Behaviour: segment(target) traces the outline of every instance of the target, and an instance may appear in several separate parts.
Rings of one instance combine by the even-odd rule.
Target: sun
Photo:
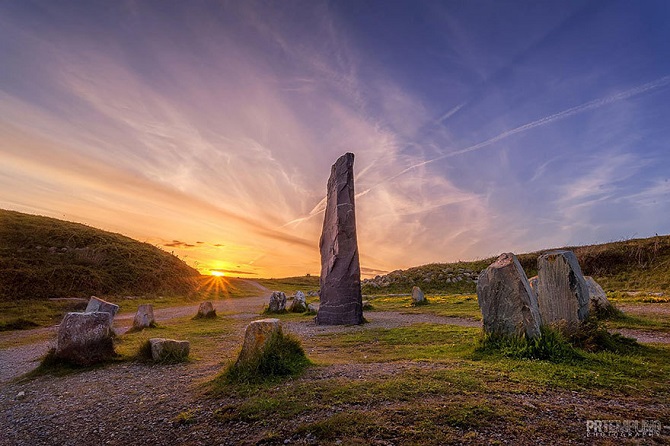
[[[223,272],[215,270],[213,270],[209,272],[212,276],[221,277],[225,276],[225,274]]]

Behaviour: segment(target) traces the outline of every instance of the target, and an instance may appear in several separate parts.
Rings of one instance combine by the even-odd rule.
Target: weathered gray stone
[[[412,290],[412,305],[422,305],[427,303],[426,299],[423,292],[422,291],[418,286],[414,286]]]
[[[153,338],[148,340],[150,342],[152,359],[159,362],[166,361],[180,361],[184,360],[188,357],[190,350],[190,345],[189,341],[160,338]]]
[[[95,296],[91,296],[86,308],[85,312],[107,312],[111,314],[112,318],[115,316],[119,309],[118,305],[105,301]]]
[[[515,255],[511,253],[506,253],[499,256],[497,260],[483,271],[479,276],[477,286],[477,296],[479,305],[482,312],[483,324],[485,332],[498,335],[525,335],[530,338],[540,337],[540,318],[536,295],[530,287],[524,271]]]
[[[153,306],[149,304],[143,304],[139,306],[133,321],[132,330],[140,330],[151,327],[155,326],[155,320],[153,310]]]
[[[196,319],[205,318],[216,318],[216,312],[213,306],[212,302],[207,301],[200,303],[197,314],[195,315]]]
[[[319,309],[319,304],[315,303],[310,303],[309,305],[308,303],[307,310],[308,312],[313,314],[317,314]]]
[[[612,309],[612,305],[607,298],[606,292],[603,289],[591,276],[586,276],[584,277],[589,293],[589,298],[590,312],[598,313],[601,312],[606,312]]]
[[[297,291],[295,296],[290,306],[289,311],[292,312],[302,313],[307,311],[307,307],[305,294],[301,291]]]
[[[555,326],[568,333],[576,330],[582,321],[588,317],[589,311],[589,292],[576,257],[572,251],[553,251],[542,255],[538,259],[538,276],[537,293],[539,309],[543,324]]]
[[[251,322],[246,328],[245,332],[245,336],[242,348],[237,361],[241,362],[249,360],[262,352],[265,346],[272,336],[281,332],[280,319],[270,318]]]
[[[359,256],[357,242],[355,212],[354,177],[353,172],[354,154],[348,153],[338,159],[332,167],[327,187],[327,200],[322,233],[319,244],[321,257],[320,294],[320,308],[316,318],[316,323],[322,325],[346,325],[363,323],[362,299]]]
[[[267,311],[269,313],[282,313],[286,311],[286,306],[287,298],[284,292],[275,291],[270,295],[269,305]]]
[[[112,316],[109,312],[88,312],[84,313],[67,313],[60,325],[58,331],[57,344],[55,352],[56,357],[78,365],[89,366],[109,359],[115,355],[113,343]]]

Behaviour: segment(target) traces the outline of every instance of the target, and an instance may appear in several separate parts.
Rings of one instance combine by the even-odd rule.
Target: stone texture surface
[[[105,301],[95,296],[91,296],[86,308],[84,312],[107,312],[111,314],[112,318],[115,316],[119,309],[118,305]]]
[[[163,361],[172,360],[177,361],[186,359],[188,357],[190,350],[190,345],[189,341],[160,338],[153,338],[149,340],[151,348],[152,359],[155,361]]]
[[[497,260],[483,271],[479,276],[477,284],[477,296],[483,319],[483,326],[486,333],[501,335],[525,335],[531,338],[540,337],[540,317],[536,295],[530,287],[524,271],[515,255],[511,253],[506,253],[499,256]]]
[[[155,325],[155,321],[153,309],[153,306],[149,304],[143,304],[139,306],[133,321],[132,330],[141,330]]]
[[[63,359],[78,365],[89,366],[109,359],[115,355],[113,343],[112,316],[109,312],[87,312],[85,313],[67,313],[60,325],[58,330],[57,343],[55,354],[57,358]]]
[[[239,362],[249,360],[262,351],[266,344],[272,337],[276,333],[282,332],[280,320],[275,318],[269,318],[251,322],[246,328],[243,345],[237,361]]]
[[[539,309],[543,324],[557,326],[567,332],[574,331],[589,314],[589,291],[576,257],[573,252],[560,250],[543,254],[538,259],[538,276],[537,293]]]
[[[538,276],[534,276],[528,279],[531,289],[537,294],[538,278]]]
[[[590,306],[589,311],[592,311],[596,313],[603,311],[607,311],[611,309],[612,305],[607,298],[606,293],[600,285],[590,276],[586,276],[584,277],[589,293],[589,304]]]
[[[290,306],[289,311],[301,313],[307,311],[306,296],[302,291],[297,291],[295,296]]]
[[[273,291],[270,297],[269,304],[267,311],[269,313],[281,313],[286,311],[286,306],[287,298],[284,292],[277,291]]]
[[[216,312],[213,306],[212,302],[206,301],[208,302],[204,302],[200,303],[197,314],[196,313],[196,318],[212,318],[216,317]]]
[[[322,233],[319,243],[321,258],[320,293],[320,306],[315,323],[322,325],[339,325],[362,324],[363,318],[359,256],[357,242],[355,211],[354,176],[353,172],[354,154],[346,153],[333,164],[327,187],[327,200]]]
[[[414,286],[412,290],[412,304],[415,305],[419,305],[424,304],[427,302],[425,298],[424,294],[421,289],[417,286]]]
[[[319,304],[315,303],[309,303],[307,307],[307,311],[310,313],[314,313],[314,314],[318,313],[319,308]]]

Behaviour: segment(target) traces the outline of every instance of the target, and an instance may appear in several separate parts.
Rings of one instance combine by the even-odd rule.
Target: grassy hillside
[[[653,292],[670,291],[670,235],[640,239],[634,239],[597,245],[556,248],[574,250],[585,275],[592,275],[606,290],[613,291],[636,290]],[[386,275],[363,281],[363,293],[371,294],[409,293],[414,286],[419,286],[424,292],[435,293],[474,293],[476,284],[475,280],[480,272],[496,259],[490,258],[471,262],[445,263],[430,264],[392,272]],[[517,255],[529,278],[537,274],[537,256],[552,249]]]
[[[158,294],[191,294],[197,290],[199,273],[176,257],[148,243],[142,243],[121,235],[104,231],[80,224],[0,209],[0,301],[68,297],[87,297],[91,295]]]

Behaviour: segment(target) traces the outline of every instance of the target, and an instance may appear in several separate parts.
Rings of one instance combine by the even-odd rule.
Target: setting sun
[[[226,275],[223,272],[214,270],[215,271],[210,271],[210,275],[218,277],[222,277]]]

